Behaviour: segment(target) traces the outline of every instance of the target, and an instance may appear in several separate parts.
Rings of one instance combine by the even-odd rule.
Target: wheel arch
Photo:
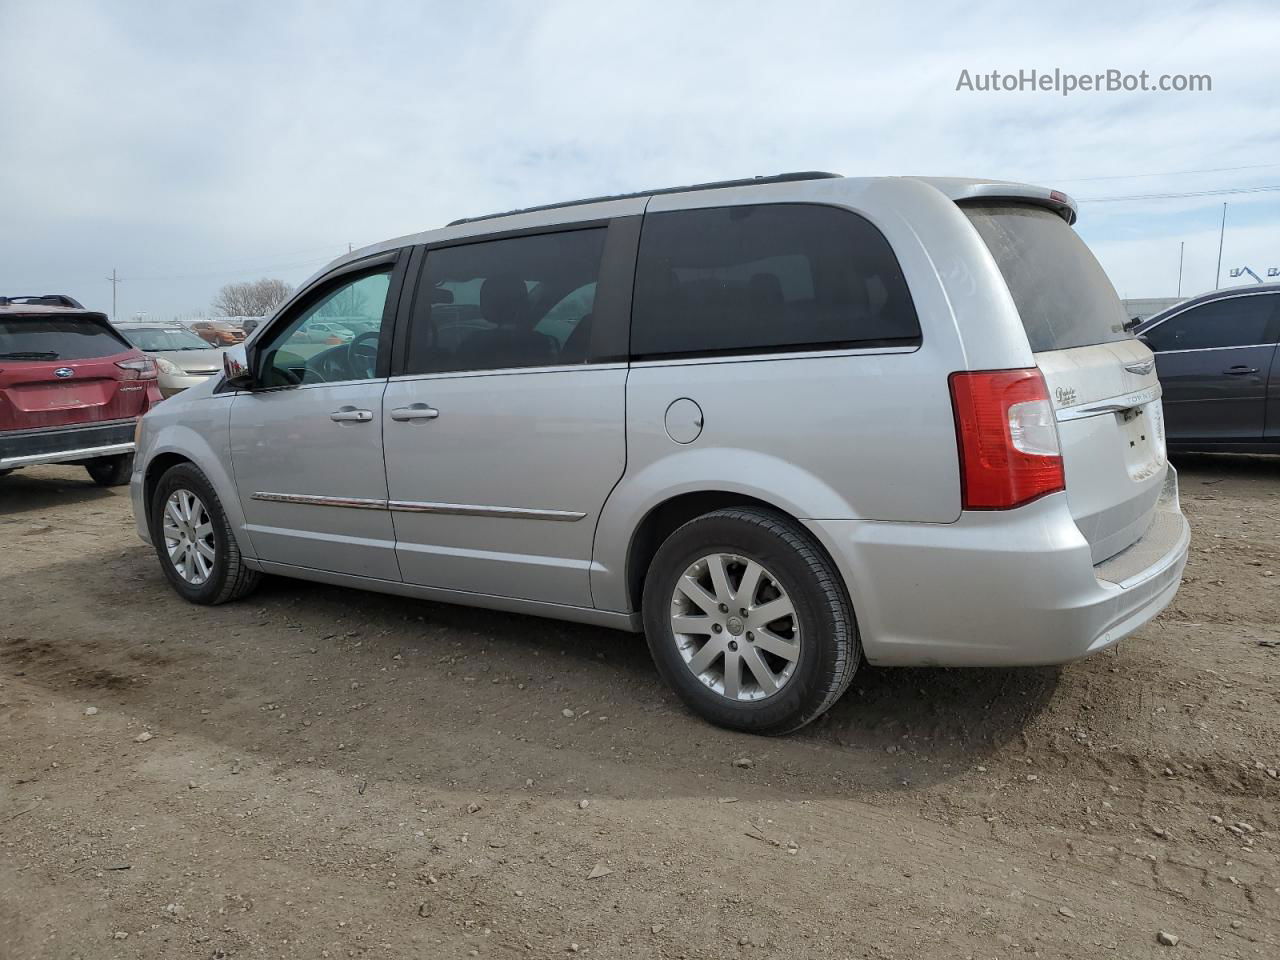
[[[171,468],[183,463],[195,463],[187,455],[171,451],[155,455],[147,464],[144,475],[144,506],[149,516],[156,489],[162,476]]]
[[[142,506],[149,516],[151,501],[161,477],[169,469],[182,463],[189,463],[200,471],[213,488],[237,538],[241,554],[252,560],[257,557],[245,528],[245,519],[237,488],[232,475],[229,453],[225,445],[225,438],[215,435],[211,441],[202,431],[183,423],[164,423],[156,432],[151,442],[146,445],[146,461],[142,469]]]
[[[726,508],[756,508],[775,514],[792,524],[797,531],[807,538],[831,565],[832,569],[843,579],[843,573],[825,544],[799,518],[780,506],[754,495],[720,489],[706,489],[677,494],[653,506],[644,516],[633,532],[627,549],[625,569],[626,596],[629,610],[641,610],[644,584],[652,559],[663,542],[680,527],[699,516]]]
[[[648,563],[660,543],[672,530],[696,516],[724,507],[749,506],[774,511],[818,542],[828,559],[832,559],[830,546],[807,527],[811,518],[859,519],[859,511],[820,477],[784,459],[756,451],[730,447],[712,446],[674,451],[628,469],[602,507],[595,533],[591,570],[592,603],[599,609],[629,613],[639,611],[639,593]]]

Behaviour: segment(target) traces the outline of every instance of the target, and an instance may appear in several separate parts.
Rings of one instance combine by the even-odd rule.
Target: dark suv
[[[1186,300],[1147,319],[1137,327],[1137,336],[1154,351],[1161,387],[1169,448],[1204,451],[1280,453],[1280,367],[1274,362],[1280,337],[1280,283],[1218,290]]]
[[[74,299],[60,295],[0,298],[0,476],[22,466],[49,463],[82,463],[96,483],[108,486],[127,483],[132,469],[135,427],[139,417],[160,400],[155,363],[115,331],[104,314],[85,309]]]

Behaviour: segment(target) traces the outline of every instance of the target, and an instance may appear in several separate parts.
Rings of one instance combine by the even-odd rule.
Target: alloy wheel
[[[775,576],[756,560],[734,554],[713,553],[691,563],[678,580],[671,599],[670,624],[677,648],[688,669],[706,686],[732,701],[756,701],[775,695],[792,678],[801,654],[801,626],[789,595]]]
[[[186,489],[177,489],[172,492],[166,501],[163,520],[163,537],[170,562],[177,573],[188,583],[197,586],[206,582],[213,571],[216,555],[216,548],[212,520],[204,504],[196,494]]]

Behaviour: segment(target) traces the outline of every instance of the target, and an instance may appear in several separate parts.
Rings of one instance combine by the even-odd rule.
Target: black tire
[[[650,565],[644,585],[643,616],[648,645],[660,674],[690,708],[715,725],[757,734],[780,735],[799,729],[829,709],[847,689],[860,662],[861,650],[856,623],[843,581],[824,553],[803,529],[782,515],[764,509],[728,508],[705,514],[676,529],[659,548]],[[703,683],[684,663],[670,620],[672,597],[679,578],[699,559],[718,551],[756,561],[777,578],[791,600],[800,629],[800,651],[790,678],[772,695],[754,701],[732,700]]]
[[[164,473],[155,489],[148,507],[148,519],[153,543],[163,571],[176,592],[189,602],[205,605],[215,605],[242,598],[252,592],[259,584],[263,574],[246,566],[229,522],[216,493],[204,474],[194,464],[184,463],[172,467]],[[193,584],[184,579],[170,559],[163,532],[164,511],[169,498],[176,490],[187,489],[199,498],[209,516],[214,540],[214,557],[212,569],[204,583]]]
[[[103,457],[88,461],[84,465],[92,480],[97,484],[104,487],[119,486],[127,484],[132,473],[134,461],[134,455],[130,453],[107,457]]]

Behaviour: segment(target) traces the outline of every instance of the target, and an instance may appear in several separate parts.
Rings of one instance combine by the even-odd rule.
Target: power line
[[[1280,167],[1278,163],[1263,164],[1176,171],[1161,173],[1147,173],[1123,175],[1110,175],[1072,178],[1058,177],[1042,178],[1046,181],[1071,183],[1076,182],[1089,182],[1107,180],[1115,180],[1188,175],[1206,173],[1226,172]]]
[[[294,262],[252,266],[229,267],[214,271],[198,273],[130,276],[124,279],[135,281],[148,281],[182,279],[190,279],[225,276],[234,273],[253,273],[257,272],[292,268],[327,262],[342,254],[341,253]]]
[[[1148,200],[1203,197],[1264,192],[1271,192],[1280,190],[1280,185],[1263,185],[1265,186],[1230,188],[1183,192],[1141,194],[1121,196],[1075,198],[1078,203]]]
[[[341,253],[302,261],[253,266],[229,267],[214,271],[197,273],[150,275],[133,275],[117,278],[117,282],[144,282],[183,279],[217,278],[231,275],[262,272],[300,267],[329,262]],[[87,283],[94,279],[84,275],[69,277],[65,275],[43,281],[24,279],[24,283],[38,286],[53,283]]]

